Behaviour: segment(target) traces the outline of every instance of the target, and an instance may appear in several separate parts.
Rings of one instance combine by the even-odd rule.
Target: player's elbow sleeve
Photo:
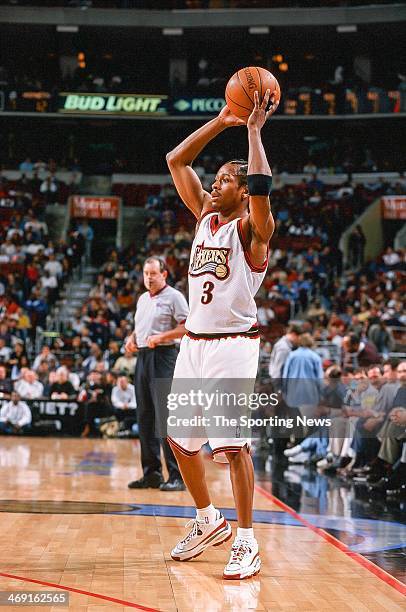
[[[252,174],[247,176],[247,184],[250,197],[251,196],[269,196],[271,191],[272,183],[272,177],[268,175],[260,174]]]

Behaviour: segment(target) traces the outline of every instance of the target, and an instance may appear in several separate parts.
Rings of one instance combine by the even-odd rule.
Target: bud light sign
[[[67,93],[61,93],[59,96],[59,105],[58,112],[70,114],[127,115],[143,115],[166,114],[166,104],[167,96],[156,95],[121,94]]]

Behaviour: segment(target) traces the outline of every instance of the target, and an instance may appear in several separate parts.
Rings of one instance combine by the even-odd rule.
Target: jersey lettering
[[[199,276],[205,274],[212,274],[217,280],[225,280],[230,275],[229,261],[228,263],[230,248],[224,248],[204,247],[204,240],[201,245],[196,245],[191,263],[189,272],[191,276]]]
[[[213,291],[215,286],[213,282],[209,281],[206,281],[203,286],[203,295],[201,298],[201,303],[205,305],[209,304],[213,299]]]

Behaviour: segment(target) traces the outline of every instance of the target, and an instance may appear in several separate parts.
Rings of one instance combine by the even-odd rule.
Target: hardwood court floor
[[[122,440],[97,440],[2,437],[0,441],[1,492],[0,497],[0,590],[56,591],[56,585],[70,588],[70,610],[94,612],[110,610],[211,611],[233,610],[346,611],[402,611],[406,600],[397,590],[380,579],[307,527],[283,523],[284,513],[264,495],[256,492],[255,507],[258,511],[279,512],[278,524],[256,523],[255,530],[260,546],[263,565],[259,577],[240,582],[226,582],[220,577],[228,556],[230,543],[211,549],[193,562],[177,563],[170,559],[169,551],[178,538],[185,533],[184,526],[190,515],[192,503],[188,493],[168,493],[150,490],[130,491],[126,483],[140,475],[138,442]],[[214,503],[223,508],[233,508],[227,470],[207,461],[207,472]],[[46,608],[56,612],[65,609],[57,606]],[[45,608],[25,607],[25,611]]]

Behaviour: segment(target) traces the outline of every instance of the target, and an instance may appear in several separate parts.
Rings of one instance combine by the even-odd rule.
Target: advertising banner
[[[224,107],[226,103],[224,98],[204,97],[195,97],[191,98],[177,98],[172,101],[172,110],[173,114],[193,115],[202,114],[211,114],[209,115],[217,114]]]
[[[22,399],[29,407],[31,411],[32,417],[31,429],[33,433],[42,433],[46,435],[49,433],[59,433],[73,435],[78,435],[82,431],[85,408],[84,404],[75,400],[56,400],[48,398],[40,398],[35,400]],[[6,399],[0,402],[0,408],[6,403]]]
[[[70,198],[70,208],[72,217],[78,218],[97,219],[118,219],[120,203],[120,198],[112,196],[81,196],[77,195]]]
[[[50,110],[49,107],[51,103],[52,95],[50,92],[42,91],[25,91],[20,95],[20,99],[18,103],[19,109],[24,110],[28,112],[47,112]]]
[[[144,95],[125,93],[127,94],[89,93],[60,93],[58,101],[58,112],[68,114],[87,114],[110,115],[148,115],[167,114],[167,96],[161,95]]]
[[[382,197],[382,218],[390,220],[406,220],[406,195],[404,196],[388,196]]]

